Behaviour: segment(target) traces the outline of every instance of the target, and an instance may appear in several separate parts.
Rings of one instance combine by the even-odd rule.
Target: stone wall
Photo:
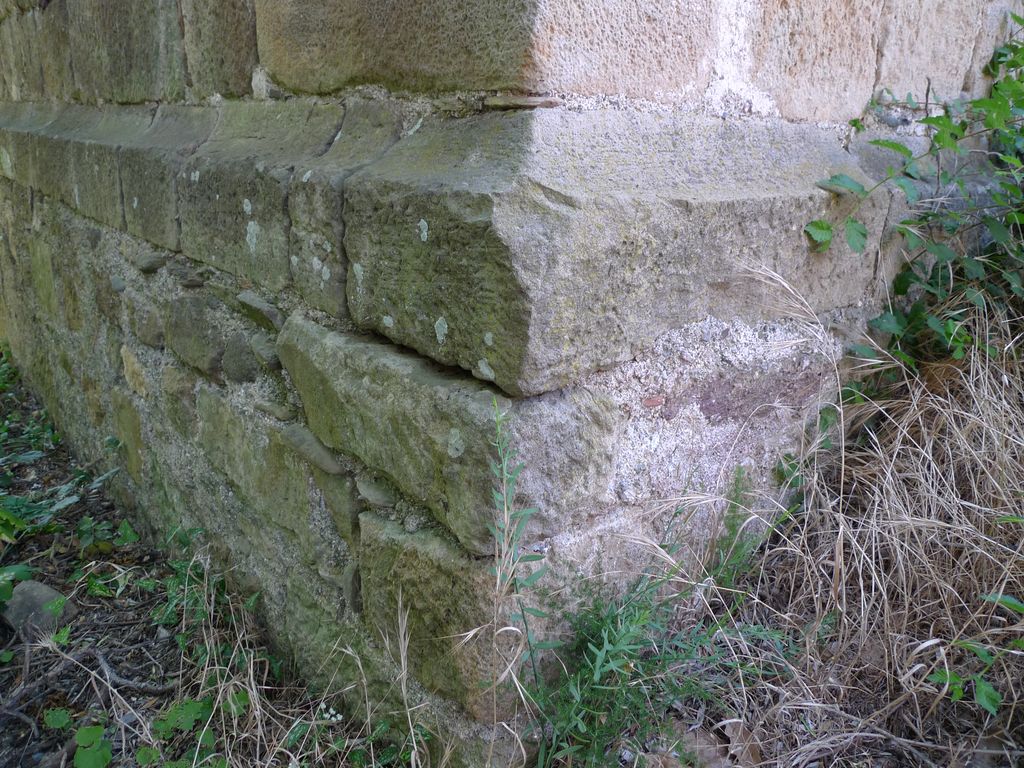
[[[0,0],[0,334],[80,455],[119,465],[116,491],[142,512],[155,533],[197,526],[243,588],[258,590],[272,636],[317,680],[353,679],[357,657],[381,712],[415,705],[427,724],[454,740],[462,763],[479,766],[495,713],[481,684],[495,674],[488,642],[459,643],[457,635],[491,621],[494,412],[506,411],[523,470],[519,498],[540,508],[523,540],[549,567],[539,586],[566,608],[595,585],[622,583],[644,562],[639,539],[662,539],[681,497],[722,492],[738,467],[763,488],[779,456],[799,443],[806,414],[828,387],[841,334],[809,334],[804,321],[816,315],[851,334],[883,294],[898,253],[885,228],[900,215],[898,198],[881,195],[859,212],[875,235],[865,254],[812,252],[801,231],[808,219],[844,217],[845,203],[814,187],[814,181],[840,171],[868,181],[887,159],[841,126],[883,87],[919,93],[930,75],[933,97],[983,90],[980,69],[1003,25],[1002,2],[858,2],[566,0],[272,0]],[[394,649],[400,611],[408,609],[412,701],[401,699]],[[713,523],[696,514],[685,533],[696,547]],[[795,318],[780,279],[805,302]],[[891,130],[884,119],[866,137]]]

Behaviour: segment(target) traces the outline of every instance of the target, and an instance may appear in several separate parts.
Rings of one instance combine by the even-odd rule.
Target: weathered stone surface
[[[313,475],[317,486],[323,497],[324,503],[337,531],[353,549],[357,548],[359,541],[359,514],[366,508],[359,497],[355,483],[351,477],[333,472],[325,472],[314,466]],[[349,576],[349,581],[358,581],[358,574],[354,573]],[[353,585],[352,594],[357,591]]]
[[[143,443],[141,416],[132,399],[131,395],[116,389],[111,393],[111,401],[116,435],[121,444],[120,451],[127,471],[130,477],[137,482],[143,481],[142,475],[145,462],[145,447]]]
[[[67,3],[71,53],[78,91],[85,100],[122,102],[179,101],[184,95],[184,57],[176,0],[74,0]]]
[[[120,175],[124,198],[124,212],[127,231],[172,251],[180,250],[178,200],[178,176],[187,160],[209,136],[217,119],[217,111],[213,109],[161,105],[147,130],[139,134],[122,149]]]
[[[343,473],[344,469],[333,455],[316,437],[310,430],[299,424],[292,424],[281,431],[282,440],[300,456],[323,473],[330,475],[338,475]]]
[[[186,295],[171,302],[168,306],[165,333],[167,345],[182,361],[206,375],[215,378],[219,375],[226,344],[225,334],[218,326],[213,316],[218,303],[210,297]]]
[[[859,175],[852,158],[819,129],[751,121],[741,125],[661,115],[603,111],[534,110],[427,124],[347,182],[345,208],[349,311],[356,322],[443,363],[457,365],[515,395],[538,393],[564,386],[589,371],[624,361],[662,332],[713,313],[754,319],[772,314],[772,291],[749,276],[751,266],[771,267],[817,310],[858,303],[876,287],[876,258],[813,253],[801,228],[813,218],[838,216],[835,198],[814,187],[814,181],[842,171]],[[887,208],[884,196],[860,209],[873,234],[881,231]],[[878,253],[876,238],[868,253]]]
[[[310,476],[305,464],[282,439],[277,430],[264,428],[258,420],[250,417],[220,394],[209,388],[201,388],[198,395],[197,410],[199,418],[199,443],[211,464],[226,477],[243,502],[248,506],[255,521],[275,524],[289,530],[299,538],[300,551],[302,558],[313,558],[319,550],[311,527]]]
[[[247,290],[238,294],[236,298],[244,313],[252,320],[272,332],[280,330],[284,323],[284,317],[278,308],[252,291]]]
[[[177,365],[164,365],[161,371],[161,404],[169,422],[181,435],[191,437],[196,417],[196,395],[197,377],[188,370]]]
[[[302,399],[310,428],[325,445],[352,455],[391,478],[405,494],[430,508],[468,550],[482,555],[494,551],[487,525],[493,519],[490,470],[496,394],[490,388],[467,377],[456,377],[417,357],[382,343],[330,331],[296,314],[290,317],[278,341],[279,355]],[[565,514],[571,507],[583,507],[606,493],[615,431],[615,416],[603,400],[583,390],[514,404],[497,396],[498,407],[511,410],[511,421],[520,458],[526,465],[519,488],[542,508],[532,535],[540,535],[565,523]]]
[[[37,52],[40,56],[44,93],[47,98],[69,101],[77,94],[71,57],[71,34],[68,8],[69,0],[52,0],[36,15],[39,40]]]
[[[294,0],[257,0],[257,26],[261,60],[275,79],[294,90],[323,93],[359,82],[377,82],[423,90],[505,90],[535,92],[616,93],[647,96],[660,92],[699,94],[707,85],[716,48],[718,16],[713,0],[676,0],[642,7],[634,2],[613,3],[523,0],[501,2],[472,0],[403,0],[385,5],[369,0],[333,0],[317,3]]]
[[[25,640],[34,640],[47,634],[68,623],[78,612],[74,604],[58,591],[47,585],[34,580],[27,580],[15,584],[11,598],[6,604],[1,615],[15,631]]]
[[[216,3],[205,0],[181,0],[181,11],[184,30],[184,43],[193,96],[201,98],[217,94],[227,97],[248,95],[251,91],[252,72],[257,63],[255,13],[252,0],[220,0]]]
[[[119,109],[115,111],[69,105],[61,107],[28,105],[0,105],[0,173],[56,198],[85,215],[111,227],[124,228],[120,163],[121,149],[137,140],[152,123],[153,115],[149,109],[133,107]]]
[[[762,0],[758,16],[753,24],[753,71],[755,83],[771,94],[783,115],[791,119],[818,120],[840,120],[855,116],[863,110],[878,86],[875,57],[880,31],[884,29],[892,9],[871,0],[852,0],[847,3],[791,3],[784,0]]]
[[[494,582],[487,562],[474,559],[435,532],[426,530],[409,533],[400,525],[383,519],[373,512],[365,512],[359,516],[360,540],[359,554],[362,602],[365,620],[369,626],[397,638],[397,624],[400,610],[408,610],[409,664],[416,678],[429,689],[461,703],[472,716],[486,722],[493,714],[490,691],[485,686],[492,676],[490,643],[477,639],[464,644],[460,642],[463,634],[484,626],[492,621],[493,599],[489,596]]]
[[[280,360],[276,348],[276,341],[269,334],[261,332],[256,332],[249,338],[249,343],[253,353],[262,366],[268,370],[275,371],[281,369]]]
[[[401,109],[394,102],[351,98],[346,100],[344,121],[340,132],[328,152],[306,166],[296,168],[288,202],[291,221],[291,271],[297,290],[310,306],[340,317],[347,316],[345,285],[347,265],[344,255],[342,210],[344,181],[354,171],[373,162],[398,140],[403,120]]]
[[[331,145],[342,123],[343,108],[294,101],[271,105],[259,103],[232,103],[224,106],[220,120],[212,136],[189,161],[178,177],[180,204],[182,249],[188,256],[250,280],[270,290],[279,290],[290,283],[288,252],[290,223],[287,202],[293,166],[304,159],[322,154]]]
[[[261,372],[262,368],[251,347],[247,335],[240,332],[231,335],[226,341],[222,360],[223,373],[227,380],[239,383],[256,381]]]

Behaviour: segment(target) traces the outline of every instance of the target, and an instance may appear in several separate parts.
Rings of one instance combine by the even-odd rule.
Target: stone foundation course
[[[914,89],[920,72],[937,73],[932,86],[952,95],[984,89],[979,58],[1002,28],[1002,4],[971,0],[970,7],[927,17],[963,56],[939,63],[904,41],[921,22],[919,2],[902,0],[884,21],[876,3],[841,11],[826,3],[720,2],[619,3],[308,0],[197,2],[190,0],[0,0],[0,335],[80,457],[119,469],[113,484],[154,534],[201,527],[214,559],[243,590],[257,591],[271,637],[315,683],[365,678],[369,692],[353,691],[351,705],[416,716],[455,747],[457,764],[484,766],[497,719],[523,725],[515,697],[486,689],[503,668],[485,632],[463,636],[494,621],[495,421],[502,413],[520,463],[517,501],[537,509],[520,541],[545,570],[527,599],[553,616],[534,627],[540,638],[563,631],[560,616],[599,590],[621,586],[644,565],[643,540],[661,541],[684,497],[725,492],[739,471],[757,488],[769,490],[778,458],[800,445],[807,416],[829,392],[839,351],[881,301],[900,256],[890,228],[902,216],[902,196],[879,194],[856,212],[871,234],[864,252],[817,252],[802,231],[808,220],[843,222],[852,202],[814,184],[840,172],[869,185],[885,171],[885,152],[867,141],[893,132],[884,120],[857,136],[846,125],[882,87]],[[695,514],[684,534],[696,549],[715,530],[713,515]],[[407,611],[410,679],[402,692],[396,638]],[[505,765],[518,759],[511,739],[497,749]],[[838,332],[808,333],[819,320]]]

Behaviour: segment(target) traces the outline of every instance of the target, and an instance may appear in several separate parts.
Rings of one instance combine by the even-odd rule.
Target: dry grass
[[[747,598],[702,589],[700,610],[720,615],[727,604],[732,629],[719,640],[739,670],[717,687],[723,711],[733,713],[756,738],[762,763],[792,766],[871,765],[1024,765],[1024,616],[982,596],[1024,594],[1024,456],[1024,373],[1014,319],[981,329],[988,321],[980,311],[973,321],[979,336],[994,340],[994,354],[974,349],[963,361],[924,364],[916,374],[893,363],[885,374],[888,382],[873,400],[841,407],[831,446],[824,435],[806,452],[802,510],[774,531],[739,586]],[[976,704],[974,675],[982,675],[1003,697],[995,717]],[[945,671],[965,678],[963,702],[950,701],[951,686],[936,682]],[[789,638],[787,648],[747,629],[767,626]]]

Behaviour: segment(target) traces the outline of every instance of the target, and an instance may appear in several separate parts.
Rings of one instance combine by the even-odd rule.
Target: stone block
[[[67,5],[70,46],[78,92],[84,100],[126,103],[180,101],[184,95],[184,52],[176,0],[75,0]]]
[[[161,105],[148,128],[141,132],[122,148],[120,176],[124,195],[125,222],[128,232],[172,251],[180,251],[178,199],[178,178],[187,160],[209,136],[217,119],[217,111],[212,108],[204,108]]]
[[[404,89],[439,91],[464,90],[505,90],[524,92],[620,93],[650,98],[670,91],[677,100],[702,93],[709,81],[717,48],[719,16],[714,0],[671,0],[662,3],[513,0],[405,0],[384,4],[370,0],[337,0],[315,3],[298,0],[257,0],[257,31],[261,61],[275,80],[296,91],[326,93],[354,83],[378,82]]]
[[[965,77],[970,70],[976,47],[984,44],[987,57],[999,43],[979,29],[979,22],[994,4],[991,0],[903,0],[888,7],[880,20],[882,27],[879,36],[884,42],[881,46],[876,75],[876,88],[887,88],[900,99],[911,93],[922,104],[930,85],[929,97],[933,103],[942,103],[957,99],[965,89]]]
[[[182,250],[190,257],[245,278],[269,290],[279,290],[290,283],[288,250],[289,240],[288,192],[294,165],[324,152],[330,146],[342,125],[342,107],[293,101],[270,105],[265,103],[235,103],[226,105],[215,131],[179,174],[178,181]]]
[[[345,249],[350,265],[347,292],[351,318],[358,324],[447,365],[456,365],[518,397],[558,389],[588,372],[626,361],[661,333],[712,314],[757,319],[778,314],[773,290],[751,277],[751,267],[768,266],[818,310],[858,303],[878,288],[879,239],[889,206],[884,194],[859,209],[873,236],[866,254],[853,256],[840,245],[827,255],[814,253],[801,229],[810,219],[840,217],[847,203],[814,187],[815,181],[843,171],[865,177],[829,133],[814,127],[757,121],[711,123],[698,118],[599,110],[582,113],[550,109],[427,123],[345,183]]]
[[[39,65],[43,53],[40,49],[40,41],[37,31],[37,13],[15,13],[8,17],[0,26],[0,44],[5,53],[3,58],[8,90],[11,100],[16,101],[35,101],[42,100],[44,93],[43,68]]]
[[[296,168],[288,200],[291,223],[290,259],[292,276],[297,290],[309,305],[335,316],[347,316],[345,285],[347,265],[344,255],[342,209],[344,180],[356,170],[372,162],[390,148],[399,139],[403,118],[401,111],[394,102],[351,98],[345,101],[345,117],[340,134],[326,153],[307,166]]]
[[[227,341],[226,334],[218,325],[215,314],[219,303],[210,296],[186,295],[169,302],[165,324],[165,338],[167,345],[183,362],[207,376],[215,379],[219,378]]]
[[[269,331],[274,332],[280,330],[284,323],[284,317],[279,309],[271,303],[267,301],[251,290],[247,290],[240,293],[235,297],[244,314],[252,321]]]
[[[68,5],[70,0],[52,0],[37,14],[37,25],[39,41],[38,52],[40,56],[39,62],[42,72],[43,90],[47,98],[63,101],[72,101],[76,93],[71,55]]]
[[[181,11],[184,34],[184,43],[193,97],[204,98],[217,94],[226,97],[245,96],[251,92],[252,73],[257,63],[255,12],[252,0],[220,0],[216,3],[205,0],[181,0]]]
[[[191,439],[196,419],[196,390],[198,378],[187,369],[174,364],[164,365],[161,374],[161,395],[160,404],[171,426],[181,435]]]
[[[378,341],[330,331],[296,314],[290,317],[278,340],[279,355],[303,401],[310,429],[327,446],[352,455],[388,477],[415,502],[425,505],[473,554],[492,554],[494,546],[487,525],[494,519],[491,464],[495,406],[510,412],[510,427],[520,460],[526,465],[519,487],[524,496],[541,508],[529,535],[543,536],[566,525],[572,511],[598,502],[608,491],[617,416],[606,401],[584,390],[511,403],[480,382],[442,370],[422,358]]]
[[[136,482],[143,481],[143,469],[146,460],[145,448],[142,435],[142,419],[139,411],[130,395],[116,388],[111,394],[112,413],[115,433],[121,445],[120,450],[128,475]]]
[[[307,561],[314,561],[324,542],[315,540],[332,534],[313,530],[311,524],[310,473],[305,464],[282,439],[278,430],[264,427],[261,420],[234,404],[222,394],[210,388],[201,388],[196,401],[199,427],[198,442],[208,460],[228,481],[248,510],[256,527],[274,525],[288,530],[298,538],[297,556]]]
[[[399,611],[408,611],[409,666],[416,679],[429,690],[461,703],[471,716],[486,722],[492,721],[491,694],[486,685],[493,677],[490,642],[479,637],[466,643],[461,643],[462,635],[490,624],[493,617],[493,578],[488,561],[471,558],[456,545],[434,531],[425,529],[410,533],[399,524],[386,520],[371,511],[359,516],[360,536],[359,559],[364,620],[372,632],[387,633],[397,649]]]
[[[866,106],[876,86],[876,55],[880,30],[887,22],[888,8],[870,0],[853,0],[842,5],[835,3],[792,3],[785,0],[762,0],[752,24],[752,77],[755,84],[771,95],[783,117],[793,120],[843,121],[859,115]]]
[[[225,349],[222,360],[222,365],[225,379],[237,383],[251,382],[256,380],[261,373],[262,368],[250,345],[247,335],[240,332],[231,335],[225,343]]]

